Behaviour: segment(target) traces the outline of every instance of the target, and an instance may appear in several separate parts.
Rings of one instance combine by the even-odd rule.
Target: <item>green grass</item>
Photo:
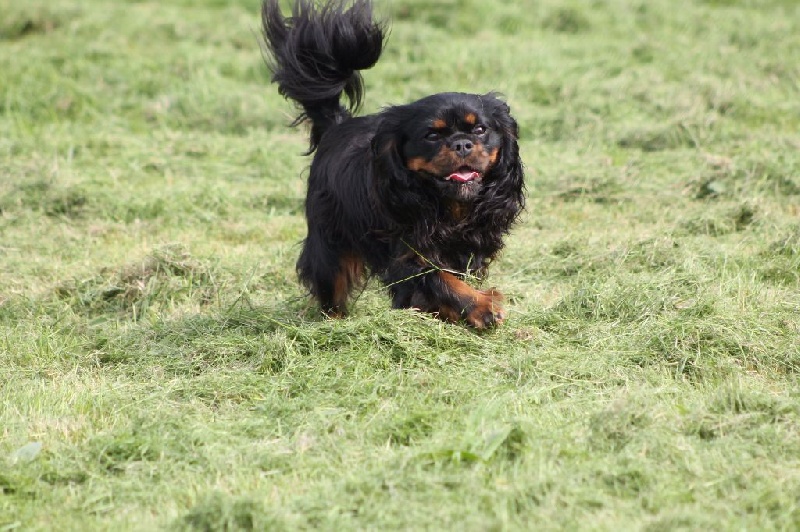
[[[0,530],[531,529],[661,530],[696,529],[798,529],[800,518],[800,8],[793,0],[626,1],[411,0],[378,1],[378,10],[393,21],[384,59],[367,74],[367,112],[439,91],[502,91],[520,123],[528,183],[528,208],[487,281],[507,293],[509,318],[501,328],[482,334],[408,311],[393,311],[376,281],[361,294],[347,320],[323,320],[295,281],[294,264],[304,232],[305,132],[286,128],[294,111],[269,84],[257,41],[258,1],[0,0],[0,403]]]

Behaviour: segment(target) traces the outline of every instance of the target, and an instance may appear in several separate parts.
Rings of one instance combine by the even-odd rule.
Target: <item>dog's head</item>
[[[517,140],[517,124],[510,115],[508,105],[492,94],[482,95],[455,93],[443,93],[430,96],[410,104],[388,108],[382,113],[383,119],[373,142],[379,181],[384,179],[383,187],[399,187],[450,200],[471,201],[485,194],[490,189],[496,193],[521,197],[522,181],[522,168],[519,158]]]

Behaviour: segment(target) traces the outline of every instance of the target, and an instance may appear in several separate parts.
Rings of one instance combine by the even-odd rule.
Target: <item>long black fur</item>
[[[292,17],[287,19],[282,15],[277,1],[265,0],[262,6],[262,25],[265,41],[272,53],[270,67],[273,74],[272,81],[278,84],[280,94],[299,103],[305,109],[294,124],[309,120],[312,124],[310,153],[316,148],[322,135],[331,125],[340,123],[351,116],[350,112],[339,104],[343,92],[350,101],[350,110],[358,110],[363,97],[363,81],[359,71],[372,67],[381,55],[384,39],[383,26],[372,21],[372,6],[368,0],[356,0],[348,10],[343,0],[334,0],[320,7],[308,0],[298,0],[294,6]]]
[[[319,7],[309,0],[296,0],[291,17],[282,16],[277,0],[264,0],[262,7],[263,33],[274,81],[282,95],[297,102],[303,110],[295,122],[311,121],[310,153],[316,151],[310,169],[306,207],[308,233],[297,266],[299,277],[329,315],[344,315],[347,296],[367,270],[381,277],[392,294],[394,308],[415,307],[450,321],[463,319],[477,328],[501,322],[504,317],[498,292],[474,290],[461,281],[467,276],[481,275],[503,246],[503,239],[523,207],[523,168],[517,145],[518,128],[506,104],[494,94],[439,93],[409,104],[389,107],[374,115],[354,118],[350,112],[360,106],[364,90],[360,71],[371,67],[378,61],[385,41],[384,25],[374,21],[369,0],[330,0]],[[466,183],[448,178],[475,166],[478,177]],[[342,93],[349,99],[349,110],[340,103]],[[464,153],[455,154],[460,142]]]

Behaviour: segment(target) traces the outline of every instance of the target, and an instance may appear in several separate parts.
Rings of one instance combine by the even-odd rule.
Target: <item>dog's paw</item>
[[[477,329],[483,329],[494,326],[500,325],[505,319],[505,311],[502,305],[503,297],[501,293],[493,288],[485,291],[479,291],[475,303],[472,307],[466,314],[464,318],[469,325]]]
[[[326,318],[339,320],[347,317],[347,310],[345,307],[336,306],[322,309],[322,313]]]

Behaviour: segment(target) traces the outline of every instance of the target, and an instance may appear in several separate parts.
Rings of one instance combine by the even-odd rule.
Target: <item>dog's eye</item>
[[[487,129],[485,126],[481,125],[477,125],[473,128],[472,132],[473,134],[480,135],[486,133]]]
[[[431,131],[426,134],[424,138],[429,141],[437,141],[441,139],[442,135],[438,132],[434,131]]]

